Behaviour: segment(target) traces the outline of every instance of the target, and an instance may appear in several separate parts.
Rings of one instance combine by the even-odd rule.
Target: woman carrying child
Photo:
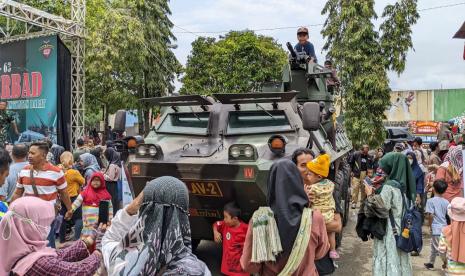
[[[315,159],[307,163],[308,174],[307,178],[310,185],[306,185],[306,189],[310,192],[315,194],[314,199],[311,203],[313,208],[320,211],[324,218],[325,224],[331,223],[334,221],[336,205],[333,196],[333,192],[335,187],[334,183],[326,178],[329,174],[330,160],[330,156],[327,154],[321,154]],[[328,237],[330,244],[330,250],[329,255],[331,259],[339,259],[340,256],[336,250],[336,232],[328,232]]]
[[[391,212],[396,225],[401,225],[401,219],[403,215],[403,201],[407,200],[414,201],[416,197],[416,183],[407,157],[400,153],[392,152],[387,154],[380,160],[378,169],[371,185],[365,184],[365,189],[367,196],[367,203],[378,214],[384,214],[384,218],[388,218],[388,214]],[[382,239],[374,239],[373,254],[373,266],[372,275],[381,276],[408,276],[413,275],[410,258],[409,254],[397,248],[396,242],[391,223],[386,223],[385,234]]]
[[[99,207],[102,201],[108,202],[108,221],[111,221],[113,214],[113,208],[111,202],[111,196],[106,189],[104,177],[101,172],[95,172],[91,177],[86,187],[72,204],[72,210],[68,211],[66,215],[67,219],[71,218],[74,211],[82,205],[82,212],[83,222],[84,226],[82,232],[82,237],[91,237],[95,236],[96,231],[98,227],[99,215]]]
[[[67,151],[63,152],[59,158],[60,160],[60,167],[63,171],[67,184],[67,191],[69,195],[72,202],[77,199],[80,192],[81,188],[85,183],[85,180],[79,172],[73,168],[74,161],[72,152]],[[72,217],[72,222],[74,222],[75,228],[74,236],[74,240],[78,240],[81,234],[82,228],[83,227],[82,220],[82,208],[77,208]],[[69,225],[65,220],[61,225],[60,232],[60,243],[64,243],[66,231]],[[67,210],[63,203],[62,205],[62,209],[65,215]]]
[[[314,276],[318,274],[314,261],[323,258],[328,251],[329,245],[324,220],[320,212],[310,210],[308,198],[305,192],[302,179],[296,166],[291,160],[281,159],[272,165],[268,180],[268,191],[267,200],[272,217],[276,224],[278,233],[271,231],[274,235],[263,237],[262,225],[250,222],[240,262],[243,269],[249,273],[258,273],[263,276],[276,275],[281,272],[285,275],[305,275]],[[282,251],[274,261],[253,261],[256,251],[254,242],[262,245],[257,247],[260,252],[274,250],[272,243],[260,243],[260,241],[267,240],[275,241],[279,239]]]

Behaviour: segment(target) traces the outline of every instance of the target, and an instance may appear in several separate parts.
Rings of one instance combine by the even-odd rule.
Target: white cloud
[[[465,87],[465,62],[462,58],[464,44],[464,40],[455,40],[451,38],[463,22],[464,6],[451,7],[421,12],[421,17],[417,25],[413,29],[413,42],[415,51],[409,51],[405,72],[399,77],[394,73],[389,74],[392,89],[412,89],[447,88],[458,88]],[[257,0],[253,1],[241,0],[175,0],[171,2],[172,15],[171,19],[176,25],[192,31],[213,31],[272,28],[286,26],[295,26],[324,23],[325,17],[320,13],[326,1],[322,0],[313,0],[301,1],[293,0]],[[191,50],[190,44],[196,37],[175,27],[174,31],[177,38],[178,49],[174,51],[179,59],[184,65]],[[286,30],[262,31],[258,33],[272,36],[284,45],[286,41],[295,42],[295,28]],[[310,35],[317,51],[317,55],[323,57],[320,50],[325,43],[320,33],[321,26],[317,27],[310,27]],[[456,1],[423,0],[418,2],[420,9],[456,3]],[[378,0],[376,7],[379,16],[385,4],[396,2],[392,0]],[[218,34],[212,34],[209,35],[218,37]]]

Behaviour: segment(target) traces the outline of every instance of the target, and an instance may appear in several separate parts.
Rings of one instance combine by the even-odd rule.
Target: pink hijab
[[[10,206],[9,210],[0,222],[0,276],[8,275],[11,270],[16,274],[21,276],[25,274],[39,258],[46,256],[57,256],[55,249],[47,247],[48,242],[46,238],[49,232],[51,224],[55,216],[54,206],[51,203],[35,197],[22,197],[13,202]]]

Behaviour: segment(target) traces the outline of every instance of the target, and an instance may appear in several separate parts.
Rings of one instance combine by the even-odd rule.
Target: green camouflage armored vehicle
[[[290,158],[294,150],[303,147],[310,148],[317,156],[322,150],[330,154],[332,160],[330,178],[336,182],[338,191],[345,213],[348,209],[349,199],[350,170],[346,159],[352,147],[341,126],[336,124],[333,118],[332,95],[327,92],[325,79],[330,73],[322,67],[313,63],[307,63],[305,59],[293,53],[290,58],[289,66],[284,71],[284,82],[279,84],[272,84],[269,88],[276,92],[263,92],[239,94],[215,94],[210,97],[195,95],[175,96],[144,99],[146,103],[161,107],[160,118],[142,144],[137,145],[133,154],[129,154],[127,161],[131,185],[136,196],[142,191],[147,182],[157,177],[169,175],[180,179],[186,183],[190,193],[190,219],[193,239],[198,241],[202,239],[213,239],[211,223],[222,218],[222,208],[227,202],[235,201],[242,210],[243,219],[247,221],[258,207],[266,204],[267,184],[267,176],[272,163],[281,158]],[[348,217],[343,213],[344,222]]]

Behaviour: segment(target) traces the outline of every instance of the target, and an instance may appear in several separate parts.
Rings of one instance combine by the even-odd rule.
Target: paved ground
[[[341,259],[338,263],[339,267],[334,274],[337,276],[348,276],[346,275],[360,276],[371,275],[372,241],[362,242],[357,236],[355,232],[356,216],[357,210],[351,210],[349,222],[344,231],[344,237],[342,245],[340,249]],[[198,249],[197,255],[206,262],[208,266],[211,270],[213,275],[220,275],[221,250],[221,246],[212,242],[202,241]],[[431,243],[425,227],[424,232],[424,248],[419,257],[412,257],[414,276],[432,276],[443,275],[440,269],[440,261],[437,257],[436,264],[436,269],[431,271],[424,268],[423,263],[428,262],[430,250],[429,244]]]

